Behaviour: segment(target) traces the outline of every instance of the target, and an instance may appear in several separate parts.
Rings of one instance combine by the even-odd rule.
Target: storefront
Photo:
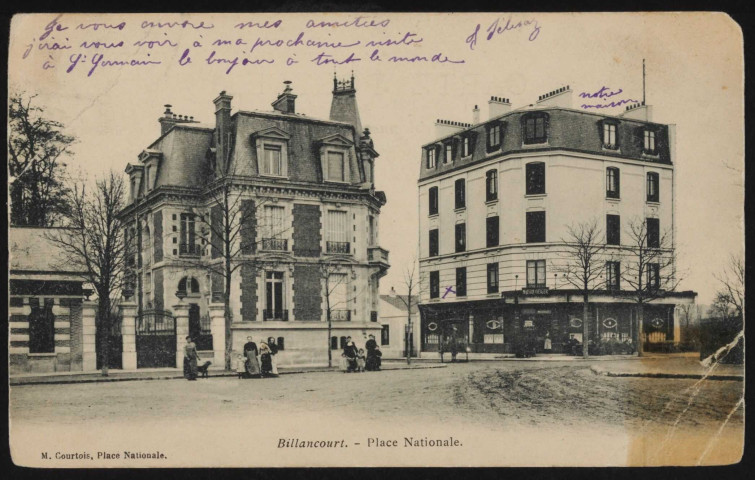
[[[423,352],[449,351],[454,341],[459,352],[468,349],[470,353],[514,353],[524,341],[537,353],[571,353],[570,342],[583,344],[583,305],[580,297],[572,291],[550,291],[545,295],[529,295],[519,292],[506,292],[500,299],[420,305],[421,321],[421,348]],[[592,344],[618,343],[633,348],[637,341],[637,305],[629,299],[617,298],[606,295],[595,295],[595,301],[590,303],[587,317],[589,340]],[[678,327],[674,319],[675,304],[690,295],[676,294],[656,303],[644,305],[644,317],[643,328],[646,350],[663,350],[662,345],[678,343]]]

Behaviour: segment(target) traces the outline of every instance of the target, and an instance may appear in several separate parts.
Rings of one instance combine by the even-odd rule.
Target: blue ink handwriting
[[[528,38],[529,42],[536,40],[540,32],[540,25],[536,19],[528,20],[523,20],[516,22],[512,22],[512,18],[510,15],[504,23],[500,23],[502,19],[498,18],[489,25],[486,30],[487,34],[485,38],[488,41],[492,40],[495,36],[500,35],[506,32],[528,26],[533,26]],[[472,51],[477,44],[477,39],[481,26],[480,24],[477,24],[473,33],[466,38],[466,42],[469,46]]]

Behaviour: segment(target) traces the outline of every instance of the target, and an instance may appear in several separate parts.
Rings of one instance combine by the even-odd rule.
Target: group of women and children
[[[246,343],[243,348],[243,355],[239,354],[236,360],[236,372],[240,378],[249,378],[278,377],[277,363],[275,357],[278,352],[278,348],[274,338],[270,336],[266,342],[260,342],[259,349],[256,343],[252,341],[252,337],[249,336]]]
[[[369,335],[369,339],[365,344],[365,348],[357,348],[351,337],[347,337],[343,348],[342,359],[342,369],[347,373],[352,372],[379,371],[381,366],[381,361],[382,353],[375,339],[374,335]]]

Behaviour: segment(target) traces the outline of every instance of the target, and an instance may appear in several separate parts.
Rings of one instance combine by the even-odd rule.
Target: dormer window
[[[145,191],[149,191],[153,188],[151,188],[152,169],[151,165],[146,167],[145,172]]]
[[[345,182],[344,172],[345,174],[344,161],[344,153],[338,152],[328,151],[327,155],[328,175],[328,181]]]
[[[609,122],[603,121],[603,148],[610,149],[618,149],[617,124]]]
[[[427,148],[427,167],[428,169],[432,169],[436,168],[437,162],[437,152],[436,148],[434,146]]]
[[[276,127],[272,127],[252,134],[252,139],[255,145],[256,149],[258,169],[259,175],[265,176],[282,177],[288,177],[287,166],[287,147],[290,136],[288,133]]]
[[[467,135],[462,138],[461,145],[461,157],[467,157],[471,155],[471,140],[470,136]]]
[[[261,168],[261,174],[266,175],[279,176],[283,176],[282,150],[281,145],[275,144],[265,144],[263,151],[263,156]]]
[[[490,152],[495,151],[500,149],[502,144],[503,130],[503,125],[499,122],[495,122],[490,124],[486,128],[486,143],[487,151]]]
[[[338,133],[324,138],[319,141],[320,145],[320,156],[322,172],[324,181],[329,182],[347,183],[351,182],[352,176],[352,169],[351,164],[356,155],[351,141]]]
[[[652,155],[656,155],[656,132],[652,130],[645,129],[643,133],[643,153]]]
[[[451,141],[444,143],[444,154],[443,163],[446,164],[453,162],[454,150],[454,145],[452,141]]]
[[[544,143],[547,141],[548,117],[546,113],[535,113],[524,117],[522,121],[523,125],[523,144],[535,144]]]

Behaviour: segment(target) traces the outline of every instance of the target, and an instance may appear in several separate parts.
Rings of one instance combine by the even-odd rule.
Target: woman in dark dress
[[[365,370],[370,371],[375,371],[380,370],[381,363],[380,352],[375,339],[374,335],[369,335],[369,340],[366,342],[365,347],[367,351],[366,362]]]
[[[346,358],[347,362],[347,372],[353,372],[357,371],[357,360],[358,352],[357,348],[351,339],[351,337],[347,337],[345,346],[344,346],[342,355]]]
[[[260,357],[260,368],[262,377],[269,376],[272,374],[272,357],[271,350],[267,343],[261,342],[259,349]]]

